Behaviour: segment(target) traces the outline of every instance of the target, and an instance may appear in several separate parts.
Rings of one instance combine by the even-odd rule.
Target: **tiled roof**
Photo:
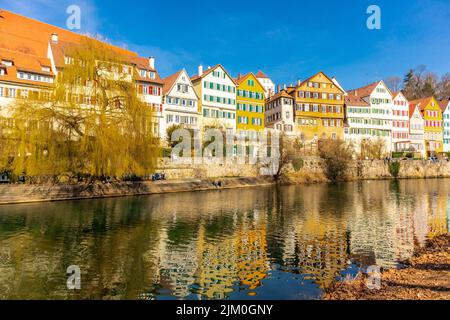
[[[282,90],[266,100],[267,103],[271,102],[278,99],[282,97],[287,98],[293,99],[293,97],[289,94],[287,93],[285,89]]]
[[[1,66],[5,71],[4,75],[0,76],[0,81],[6,81],[15,83],[19,83],[28,85],[51,86],[52,84],[47,82],[43,82],[24,79],[20,79],[17,73],[20,71],[26,72],[53,77],[53,72],[44,71],[42,67],[51,68],[51,64],[49,59],[39,57],[34,55],[21,53],[22,52],[16,52],[5,49],[0,48],[0,60],[4,60],[11,61],[13,65],[11,67],[5,66]]]
[[[351,106],[370,106],[370,104],[364,100],[364,99],[359,96],[357,96],[349,94],[350,95],[345,96],[345,101],[346,105]]]
[[[376,81],[378,82],[375,82],[366,86],[348,91],[348,92],[349,95],[353,95],[361,97],[366,97],[372,94],[376,87],[379,85],[380,81]]]
[[[417,105],[410,104],[409,107],[409,113],[411,119],[416,109],[416,107]],[[419,110],[420,112],[420,109]]]
[[[18,51],[23,53],[35,55],[41,57],[47,57],[47,52],[48,44],[52,34],[57,33],[59,40],[65,42],[80,43],[87,37],[67,30],[32,19],[4,10],[2,9],[0,23],[0,47],[14,51]],[[133,52],[113,45],[107,45],[113,50],[118,53],[128,55],[137,55]]]
[[[184,70],[181,70],[177,72],[163,79],[162,78],[163,86],[163,94],[165,95],[169,93],[169,92],[172,88],[175,82],[183,71]]]
[[[440,107],[442,111],[442,112],[446,112],[445,111],[450,105],[450,100],[443,100],[438,102]]]
[[[269,77],[266,75],[260,70],[259,70],[255,76],[257,77],[255,78],[264,78],[268,79]]]
[[[415,106],[419,107],[420,110],[423,111],[433,98],[434,97],[427,97],[425,98],[414,100],[410,102],[410,106],[416,107]]]

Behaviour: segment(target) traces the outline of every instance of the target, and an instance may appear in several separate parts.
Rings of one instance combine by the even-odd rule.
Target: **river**
[[[118,198],[0,206],[0,299],[280,299],[321,299],[325,288],[336,281],[355,274],[366,267],[374,265],[384,268],[396,268],[431,236],[448,232],[450,205],[449,199],[450,179],[378,181],[229,190]],[[68,266],[78,266],[81,272],[81,290],[67,290]]]

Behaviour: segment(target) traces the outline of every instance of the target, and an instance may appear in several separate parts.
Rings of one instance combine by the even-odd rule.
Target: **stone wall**
[[[204,164],[200,165],[177,165],[161,160],[159,164],[160,171],[166,173],[168,181],[148,182],[126,182],[66,185],[24,185],[20,184],[8,185],[0,185],[0,204],[82,199],[125,196],[146,195],[153,194],[211,190],[250,187],[269,185],[275,183],[271,177],[259,177],[258,172],[258,167],[253,165],[239,165],[235,163],[223,165]],[[427,178],[450,177],[450,162],[446,161],[435,162],[427,161],[408,161],[401,161],[400,178]],[[366,180],[391,179],[388,163],[380,160],[364,161],[351,163],[348,173],[348,180]],[[317,157],[304,158],[303,168],[295,173],[292,169],[284,183],[308,183],[327,182],[323,169],[322,161]],[[221,181],[221,188],[214,185],[216,181]]]

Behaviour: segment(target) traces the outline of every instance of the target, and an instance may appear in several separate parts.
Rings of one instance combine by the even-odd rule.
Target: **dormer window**
[[[155,79],[155,72],[150,71],[149,73],[149,77],[152,79]]]
[[[0,76],[6,75],[5,74],[5,70],[0,68]]]
[[[50,67],[43,67],[40,69],[44,72],[50,72]]]
[[[140,76],[143,78],[145,78],[147,74],[146,70],[141,69],[140,72]]]
[[[13,66],[13,61],[9,60],[2,60],[1,63],[7,67],[9,67]]]

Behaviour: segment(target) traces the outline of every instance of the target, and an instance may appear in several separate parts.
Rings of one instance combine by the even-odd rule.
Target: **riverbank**
[[[144,182],[122,182],[102,183],[63,185],[25,185],[27,184],[0,185],[0,205],[53,201],[76,200],[114,197],[133,196],[201,191],[231,189],[257,187],[273,185],[273,179],[269,177],[237,177],[235,178],[197,179],[170,181]],[[221,186],[216,186],[218,182]]]
[[[359,275],[357,279],[353,281],[340,283],[331,288],[325,297],[325,300],[450,300],[450,235],[444,235],[429,241],[426,247],[418,251],[414,257],[405,263],[405,268],[398,270],[388,270],[382,274],[381,290],[371,290],[366,287],[367,280],[365,276]]]
[[[158,172],[164,172],[168,180],[155,182],[124,182],[81,184],[48,184],[38,185],[22,184],[0,185],[0,205],[36,202],[56,201],[145,195],[226,189],[256,187],[272,185],[276,183],[272,177],[259,177],[258,166],[246,164],[229,163],[222,165],[213,164],[207,165],[176,165],[165,159],[160,161]],[[405,160],[400,162],[399,179],[421,179],[450,178],[450,162],[446,161],[435,162],[423,160],[417,161]],[[325,183],[329,182],[325,174],[321,159],[316,157],[304,158],[302,167],[297,171],[292,168],[288,168],[287,173],[277,182],[283,185]],[[367,161],[355,161],[350,164],[345,181],[379,180],[394,179],[389,171],[389,163],[381,160],[369,160]],[[221,181],[221,186],[217,187],[213,183]]]

